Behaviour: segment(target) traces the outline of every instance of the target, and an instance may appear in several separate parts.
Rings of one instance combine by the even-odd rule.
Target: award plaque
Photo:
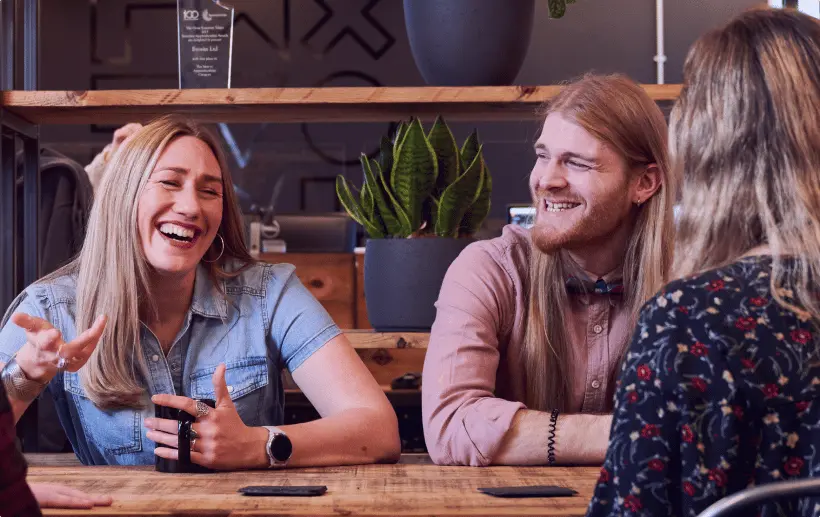
[[[179,88],[231,88],[231,68],[234,10],[219,0],[177,0]]]

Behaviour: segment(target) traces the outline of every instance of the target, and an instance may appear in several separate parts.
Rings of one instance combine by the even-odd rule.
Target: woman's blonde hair
[[[650,163],[658,166],[662,184],[655,194],[638,208],[633,229],[623,262],[623,278],[627,308],[634,326],[642,304],[666,283],[671,266],[674,232],[672,213],[676,182],[670,177],[667,156],[667,128],[662,112],[641,87],[623,75],[590,75],[566,86],[544,109],[544,118],[553,113],[560,113],[606,144],[624,159],[630,170],[642,173]],[[528,408],[536,410],[556,409],[567,410],[574,383],[572,346],[565,328],[569,303],[565,286],[568,258],[563,250],[548,255],[533,245],[531,249],[529,303],[523,352],[527,391],[526,402]],[[612,364],[609,372],[614,381],[618,364]]]
[[[144,390],[139,379],[147,373],[140,337],[141,316],[156,315],[156,309],[149,286],[150,267],[145,258],[138,232],[137,211],[139,198],[161,154],[171,141],[182,136],[193,136],[205,143],[214,153],[221,169],[223,193],[223,216],[217,233],[224,241],[224,252],[217,237],[201,262],[219,289],[221,279],[235,276],[254,262],[245,245],[243,223],[229,169],[217,139],[205,128],[190,120],[176,116],[164,116],[140,129],[118,149],[107,166],[92,207],[85,239],[78,257],[64,268],[46,277],[43,281],[66,274],[77,274],[76,329],[78,334],[91,326],[96,317],[106,313],[108,321],[100,342],[87,363],[79,372],[87,396],[100,408],[141,407]]]
[[[820,323],[820,306],[816,297],[820,266],[820,22],[796,10],[752,9],[696,41],[685,62],[683,90],[670,119],[672,166],[684,176],[678,240],[674,275],[685,276],[733,262],[757,246],[769,245],[773,258],[772,293],[779,304]],[[787,274],[793,281],[796,305],[783,299],[780,288]],[[794,254],[793,266],[786,268],[783,255]]]

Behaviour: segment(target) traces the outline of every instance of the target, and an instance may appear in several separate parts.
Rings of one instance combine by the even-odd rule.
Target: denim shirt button
[[[234,389],[235,388],[231,385],[227,386],[227,389],[229,393],[233,393]]]
[[[151,358],[151,359],[153,362],[157,362],[159,360],[159,356],[156,354],[154,354]]]

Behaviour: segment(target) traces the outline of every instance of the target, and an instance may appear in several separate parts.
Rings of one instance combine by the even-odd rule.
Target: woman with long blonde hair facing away
[[[820,437],[820,371],[818,331],[820,320],[820,163],[820,21],[795,11],[762,9],[745,13],[700,39],[691,50],[685,65],[683,90],[671,116],[670,139],[672,166],[683,173],[682,208],[674,271],[679,279],[669,284],[644,306],[620,378],[607,455],[588,515],[648,515],[694,516],[722,497],[754,485],[820,475],[817,453]],[[766,501],[757,516],[818,516],[820,497]]]
[[[155,405],[180,409],[197,418],[190,431],[190,462],[220,470],[396,461],[400,452],[396,415],[384,394],[330,316],[298,280],[292,266],[256,263],[246,251],[242,221],[231,178],[218,142],[211,133],[190,120],[168,116],[140,128],[119,146],[107,165],[97,192],[82,250],[74,262],[28,287],[10,308],[11,318],[0,331],[0,364],[5,363],[2,374],[16,419],[47,385],[54,396],[61,422],[79,459],[85,464],[134,465],[154,464],[154,455],[173,460],[178,458],[177,420],[155,418]],[[284,395],[281,371],[286,368],[323,418],[307,423],[284,427]],[[202,399],[213,399],[216,407],[211,409]]]

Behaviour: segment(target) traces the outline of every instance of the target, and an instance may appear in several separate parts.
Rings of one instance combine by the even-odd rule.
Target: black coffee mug
[[[191,440],[190,433],[191,425],[195,422],[196,418],[188,413],[179,409],[159,405],[155,405],[155,417],[159,418],[178,421],[178,460],[172,460],[155,456],[155,469],[160,472],[173,473],[210,473],[215,471],[213,470],[191,462],[190,454]],[[199,399],[211,408],[215,408],[215,401],[210,399]]]

